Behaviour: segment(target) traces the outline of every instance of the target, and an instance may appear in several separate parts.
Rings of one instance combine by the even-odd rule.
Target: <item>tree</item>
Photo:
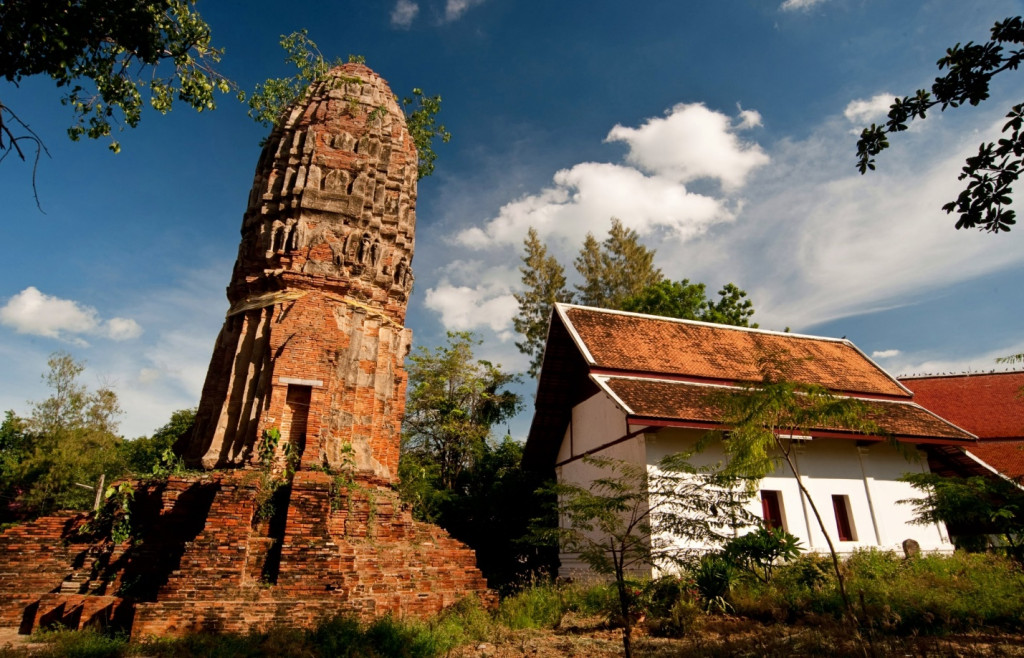
[[[503,372],[500,367],[485,360],[474,360],[473,347],[481,342],[468,332],[449,332],[447,344],[432,350],[420,347],[410,359],[408,370],[410,389],[403,426],[403,448],[409,454],[436,467],[438,480],[444,489],[452,490],[460,474],[480,458],[494,425],[514,416],[521,407],[520,397],[505,388],[518,381],[518,376]]]
[[[638,294],[646,288],[662,279],[661,271],[653,265],[655,251],[648,249],[640,243],[639,236],[634,230],[625,228],[619,219],[613,217],[607,238],[600,245],[589,232],[574,265],[583,280],[583,285],[577,285],[578,299],[581,304],[606,308],[618,309],[626,299]]]
[[[624,655],[631,656],[632,618],[635,612],[635,602],[628,586],[628,577],[641,570],[677,568],[691,562],[696,554],[691,545],[720,545],[733,536],[735,529],[751,525],[757,521],[745,508],[751,492],[739,486],[740,478],[711,468],[697,468],[688,462],[689,455],[678,454],[665,457],[656,467],[604,458],[586,457],[584,461],[606,473],[585,486],[566,482],[554,485],[561,525],[555,530],[539,530],[540,537],[556,537],[565,552],[576,553],[594,572],[614,577],[623,628]]]
[[[286,61],[294,65],[298,71],[293,76],[285,78],[270,78],[258,85],[250,95],[240,92],[239,98],[249,105],[249,116],[262,125],[269,127],[277,126],[286,117],[286,111],[293,103],[305,99],[311,85],[323,79],[332,68],[342,64],[339,58],[330,63],[322,53],[315,42],[308,38],[307,29],[287,35],[282,35],[280,43],[287,53]],[[442,124],[437,123],[437,115],[440,111],[442,97],[425,95],[421,88],[413,88],[411,96],[404,97],[401,103],[406,112],[407,128],[416,146],[419,160],[418,167],[418,177],[423,178],[433,173],[436,156],[433,145],[435,139],[440,139],[442,143],[450,142],[451,135]],[[349,82],[359,82],[359,78],[343,76],[337,79],[338,84]],[[365,58],[350,55],[349,60],[362,63]]]
[[[792,382],[781,377],[779,364],[766,358],[761,366],[764,379],[760,384],[722,395],[719,403],[722,409],[722,423],[730,429],[722,435],[722,441],[729,458],[726,473],[746,477],[753,486],[783,463],[789,468],[803,497],[808,503],[828,546],[841,595],[851,618],[855,618],[847,592],[833,541],[819,510],[805,485],[792,452],[799,441],[791,437],[808,435],[812,429],[828,427],[873,434],[879,434],[877,426],[867,418],[867,408],[860,400],[835,395],[820,385]]]
[[[155,431],[151,437],[141,437],[128,441],[123,441],[121,445],[121,459],[126,469],[137,476],[150,476],[168,461],[176,459],[170,451],[175,443],[182,437],[187,436],[193,429],[197,408],[191,408],[174,411],[167,423]]]
[[[523,444],[507,436],[499,443],[486,445],[479,459],[461,474],[454,490],[442,506],[437,522],[454,537],[472,547],[477,556],[477,564],[493,589],[507,589],[539,577],[551,577],[557,569],[557,550],[531,541],[531,528],[542,518],[550,528],[558,524],[553,514],[545,516],[545,512],[553,509],[543,486],[549,484],[543,475],[535,471],[522,468]]]
[[[541,242],[535,229],[531,227],[524,242],[525,254],[522,258],[524,264],[520,270],[525,291],[513,295],[519,305],[519,310],[513,321],[516,331],[524,336],[524,341],[516,343],[516,347],[531,358],[528,375],[535,378],[539,373],[553,305],[559,302],[568,302],[572,300],[572,293],[566,289],[564,270],[555,257],[548,254],[546,246]]]
[[[638,294],[625,300],[622,305],[622,310],[683,319],[697,320],[737,326],[759,326],[749,324],[749,319],[754,313],[752,302],[746,298],[746,292],[731,283],[726,284],[719,292],[719,301],[712,301],[706,297],[706,286],[702,283],[692,283],[687,279],[679,281],[662,280],[646,288]]]
[[[2,0],[0,6],[0,75],[17,85],[23,78],[36,75],[50,76],[65,93],[61,102],[72,110],[73,122],[67,131],[70,139],[110,137],[114,127],[137,127],[145,102],[161,113],[168,112],[176,100],[199,111],[215,108],[214,90],[229,91],[229,82],[213,68],[223,52],[211,46],[210,28],[194,8],[195,0]],[[12,152],[25,161],[33,151],[35,163],[45,148],[41,139],[29,127],[30,119],[19,117],[10,106],[0,101],[0,161]],[[120,147],[118,140],[110,139],[110,149],[117,153]]]
[[[507,436],[499,443],[492,442],[492,427],[513,416],[521,406],[519,396],[507,390],[519,377],[503,372],[499,366],[474,358],[472,350],[480,342],[470,333],[449,333],[447,344],[432,350],[420,348],[409,365],[410,387],[399,467],[401,497],[411,505],[415,518],[437,524],[477,551],[478,564],[492,587],[503,587],[519,579],[550,570],[554,556],[526,541],[532,519],[537,516],[543,494],[536,493],[542,483],[536,474],[521,468],[523,446]]]
[[[0,427],[0,523],[5,522],[16,515],[17,507],[16,503],[21,494],[21,490],[19,477],[20,465],[27,455],[31,439],[26,429],[26,424],[24,420],[16,416],[13,411],[8,410]]]
[[[968,103],[975,106],[989,97],[990,82],[994,76],[1005,71],[1017,69],[1024,57],[1024,49],[1011,49],[1024,43],[1024,18],[1015,16],[996,23],[991,30],[991,39],[985,43],[955,44],[937,63],[939,70],[947,70],[946,74],[936,79],[930,90],[920,89],[914,95],[893,99],[885,126],[873,125],[863,130],[857,144],[858,168],[862,174],[875,169],[874,157],[889,146],[888,134],[907,130],[909,121],[926,118],[926,113],[937,105],[941,111]],[[1020,132],[1024,122],[1024,103],[1011,108],[1001,132],[1009,135],[998,140],[998,144],[990,142],[981,144],[977,155],[968,158],[958,179],[970,181],[957,199],[942,206],[945,212],[960,214],[955,228],[977,228],[992,232],[1008,231],[1015,222],[1015,212],[1010,209],[1012,186],[1020,175],[1024,153],[1024,135]]]
[[[687,278],[677,283],[663,279],[661,271],[652,264],[656,252],[642,245],[636,232],[623,226],[620,220],[612,218],[608,236],[602,244],[589,232],[573,264],[583,282],[575,285],[576,295],[567,289],[563,268],[540,239],[535,229],[531,227],[524,241],[523,265],[520,269],[524,291],[513,294],[520,308],[512,323],[525,340],[516,343],[517,348],[531,359],[528,375],[537,377],[541,367],[552,307],[557,302],[577,302],[584,305],[741,326],[759,326],[748,322],[755,311],[745,292],[730,282],[722,287],[717,301],[707,298],[705,283],[691,283]]]
[[[115,392],[105,387],[91,392],[77,381],[85,367],[65,352],[55,352],[48,360],[49,372],[42,377],[53,391],[47,399],[34,404],[31,414],[23,426],[29,437],[24,457],[16,469],[16,476],[22,492],[20,502],[35,514],[45,514],[60,509],[90,509],[95,494],[78,485],[94,486],[102,474],[115,475],[121,472],[119,457],[121,439],[117,434],[117,416],[121,413]]]
[[[945,523],[959,548],[977,551],[988,550],[990,546],[989,535],[997,536],[1009,555],[1019,562],[1024,562],[1024,492],[1018,483],[997,476],[971,477],[966,478],[941,476],[933,473],[907,473],[901,479],[926,495],[899,502],[913,505],[916,517],[914,523],[923,524]]]

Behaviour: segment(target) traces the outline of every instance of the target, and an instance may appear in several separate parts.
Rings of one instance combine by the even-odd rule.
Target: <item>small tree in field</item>
[[[632,617],[636,606],[626,583],[629,576],[651,568],[668,569],[682,566],[694,557],[695,546],[715,547],[732,537],[735,529],[753,524],[757,520],[744,508],[751,495],[739,483],[738,477],[724,475],[710,468],[700,468],[689,464],[688,455],[678,454],[664,458],[656,467],[603,458],[584,457],[585,463],[601,469],[605,475],[584,486],[568,483],[555,485],[562,526],[554,531],[564,551],[574,553],[596,573],[614,578],[623,625],[623,644],[625,656],[631,656]]]
[[[947,477],[932,473],[907,473],[901,479],[923,493],[922,497],[899,501],[913,506],[915,513],[915,523],[926,525],[944,522],[955,537],[958,548],[964,548],[970,551],[989,550],[990,536],[996,535],[1009,557],[1024,564],[1024,490],[1019,482],[996,476]]]
[[[812,429],[831,428],[874,434],[880,433],[877,426],[867,418],[867,409],[862,401],[835,395],[820,385],[792,382],[779,377],[777,368],[763,364],[764,382],[720,397],[723,410],[722,423],[731,428],[721,439],[730,460],[725,472],[747,477],[752,485],[772,473],[783,463],[788,466],[804,498],[808,503],[828,546],[839,589],[848,613],[853,617],[853,610],[847,594],[834,543],[818,508],[803,482],[793,452],[798,442],[792,437],[808,435]]]

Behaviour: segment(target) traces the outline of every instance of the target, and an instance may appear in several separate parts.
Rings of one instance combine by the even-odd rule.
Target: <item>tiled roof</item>
[[[720,423],[723,415],[724,396],[744,390],[736,387],[703,385],[696,383],[645,378],[593,376],[595,381],[625,406],[624,410],[631,416],[678,422],[683,425],[690,423],[697,425]],[[886,432],[898,438],[920,439],[924,438],[957,441],[974,442],[974,437],[912,402],[900,400],[861,399],[866,407],[866,417]],[[829,432],[849,433],[852,428],[833,426],[807,429]]]
[[[763,363],[776,364],[780,376],[798,382],[819,384],[833,391],[909,398],[910,394],[847,340],[821,338],[642,315],[560,304],[559,309],[591,357],[591,366],[595,368],[732,382],[758,382],[764,380]]]
[[[992,438],[1024,438],[1024,400],[1019,395],[1024,386],[1024,372],[1003,373],[975,374],[901,379],[902,383],[914,392],[914,401],[976,435],[982,440]]]
[[[1018,480],[1024,479],[1024,441],[985,441],[968,448],[967,451],[974,455],[990,466],[1008,477]]]

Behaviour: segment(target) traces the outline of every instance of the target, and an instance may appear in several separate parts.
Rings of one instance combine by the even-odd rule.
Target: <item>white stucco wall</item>
[[[952,552],[953,548],[943,527],[911,524],[912,505],[898,504],[900,500],[917,498],[921,495],[908,484],[897,481],[903,473],[927,471],[927,461],[911,446],[902,451],[883,442],[859,448],[856,441],[844,439],[814,439],[799,443],[794,455],[803,482],[819,511],[838,553],[849,553],[861,547],[900,551],[905,539],[915,539],[924,551]],[[697,442],[707,435],[703,430],[676,428],[656,428],[621,441],[628,433],[644,429],[636,425],[627,427],[625,414],[606,394],[598,393],[576,407],[559,451],[556,472],[559,481],[586,485],[606,473],[578,457],[607,444],[613,444],[591,453],[597,456],[646,465],[651,472],[663,457],[683,451],[693,451]],[[761,480],[760,489],[778,491],[785,529],[800,540],[805,551],[828,552],[828,546],[808,501],[804,498],[788,465],[782,464],[776,472]],[[849,516],[855,537],[854,541],[839,541],[832,495],[845,495],[849,504]],[[711,441],[690,459],[695,466],[721,465],[727,460],[721,442]],[[559,575],[580,577],[588,568],[575,555],[562,553]],[[760,495],[755,495],[749,503],[749,511],[759,517],[762,513]],[[692,545],[684,548],[701,549],[707,547]]]
[[[855,441],[843,439],[814,439],[800,444],[795,453],[796,466],[838,552],[848,553],[859,548],[901,550],[904,539],[915,539],[925,551],[953,551],[944,528],[911,524],[912,508],[897,501],[921,497],[909,484],[897,481],[902,473],[927,471],[927,464],[912,447],[908,449],[911,458],[884,442],[859,449]],[[784,463],[776,472],[762,480],[759,489],[779,491],[785,530],[799,538],[807,551],[827,552],[828,547],[811,507],[802,495],[791,471]],[[698,430],[667,428],[646,438],[647,462],[651,468],[664,456],[691,449],[704,433]],[[839,541],[837,524],[832,501],[832,495],[846,496],[849,503],[849,514],[856,541]],[[712,442],[691,460],[696,466],[724,463],[725,455],[720,443]],[[760,495],[751,500],[749,510],[758,516],[762,515]]]
[[[571,424],[566,429],[558,455],[556,477],[560,483],[571,483],[585,486],[608,473],[579,457],[608,443],[615,444],[593,452],[593,456],[625,461],[636,464],[644,463],[646,452],[643,434],[615,443],[636,428],[627,428],[625,413],[605,394],[601,391],[580,404],[573,410]],[[559,577],[579,577],[588,572],[587,566],[574,554],[561,552]]]

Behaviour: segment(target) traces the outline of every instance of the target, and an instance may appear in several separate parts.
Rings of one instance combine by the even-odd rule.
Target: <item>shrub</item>
[[[128,640],[122,636],[107,636],[92,630],[73,631],[69,630],[53,630],[36,634],[34,638],[46,645],[44,649],[31,655],[47,657],[90,658],[118,658],[127,654]]]
[[[723,548],[724,557],[738,568],[754,576],[765,583],[772,582],[775,566],[780,562],[789,562],[800,555],[800,542],[795,536],[780,528],[772,529],[763,526],[752,532],[729,540]]]
[[[1015,630],[1024,629],[1024,574],[1011,560],[993,555],[958,553],[951,555],[927,555],[909,560],[890,552],[868,550],[855,552],[842,566],[848,578],[848,588],[864,623],[877,629],[904,634],[918,632],[958,632],[976,630],[987,626]],[[775,580],[769,584],[753,581],[737,586],[730,600],[737,613],[766,621],[796,621],[817,615],[842,616],[843,605],[825,557],[806,555],[778,569]]]
[[[573,584],[562,588],[563,601],[566,609],[583,614],[598,615],[608,615],[610,611],[618,609],[618,596],[613,585],[607,584]]]
[[[735,569],[731,563],[719,554],[711,553],[701,557],[693,573],[696,588],[704,602],[707,610],[714,608],[724,611],[731,607],[727,601],[735,580]]]
[[[663,614],[655,616],[648,620],[647,627],[650,634],[654,636],[676,638],[682,637],[698,629],[702,624],[704,617],[703,611],[694,601],[684,597],[675,601],[671,607]]]
[[[497,620],[511,629],[536,628],[552,628],[558,625],[565,610],[562,592],[554,585],[533,584],[510,596],[501,601],[497,614]]]

